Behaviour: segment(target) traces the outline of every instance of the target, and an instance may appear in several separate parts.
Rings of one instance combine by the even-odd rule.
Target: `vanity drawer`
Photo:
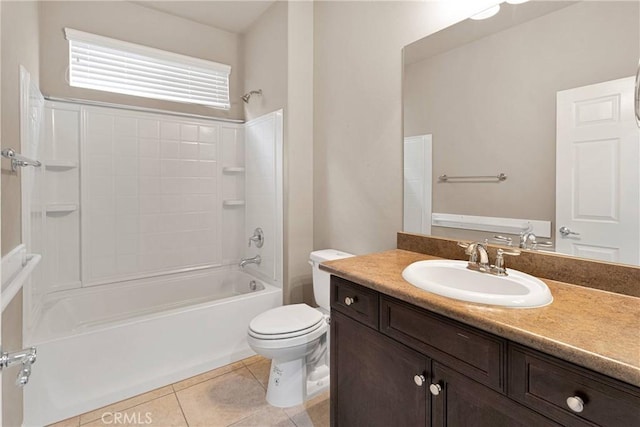
[[[331,276],[331,308],[343,313],[364,324],[376,329],[378,328],[378,312],[379,308],[378,301],[378,293],[372,290],[335,276]]]
[[[544,354],[510,343],[509,354],[509,371],[508,396],[539,412],[543,413],[567,426],[599,425],[604,426],[640,426],[640,390],[626,384]],[[572,398],[575,405],[576,397],[582,400],[583,408],[581,412],[575,412],[568,407],[567,399]]]
[[[498,391],[504,392],[504,363],[506,351],[506,340],[500,338],[441,316],[385,296],[381,296],[380,306],[380,331],[385,334],[437,360],[442,361],[459,372]]]

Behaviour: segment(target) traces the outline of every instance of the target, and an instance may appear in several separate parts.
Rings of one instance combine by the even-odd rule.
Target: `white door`
[[[431,234],[432,198],[432,135],[422,135],[404,138],[404,188],[403,231],[414,233]]]
[[[558,252],[595,259],[632,264],[638,264],[640,260],[640,179],[638,170],[640,166],[640,131],[635,123],[633,107],[634,78],[630,77],[558,92],[557,97],[556,197],[556,248]]]

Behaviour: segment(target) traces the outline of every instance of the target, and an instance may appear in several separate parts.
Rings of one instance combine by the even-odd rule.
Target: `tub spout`
[[[260,255],[256,255],[256,256],[249,258],[242,258],[239,264],[240,267],[243,268],[248,264],[253,264],[260,265],[261,261],[261,259]]]

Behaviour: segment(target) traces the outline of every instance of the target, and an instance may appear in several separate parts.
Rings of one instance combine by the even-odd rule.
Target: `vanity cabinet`
[[[333,313],[331,319],[331,368],[336,375],[332,378],[331,386],[332,426],[426,426],[429,415],[427,395],[428,385],[427,381],[430,362],[428,358],[378,333],[374,330],[344,315]],[[418,387],[414,380],[415,375],[424,377],[423,385]]]
[[[622,427],[640,425],[640,394],[637,388],[509,341],[505,339],[393,298],[333,275],[331,281],[331,425],[335,427],[374,426],[491,426],[592,426],[596,425]],[[584,410],[575,413],[581,403]],[[569,408],[567,398],[574,409]]]
[[[439,386],[438,394],[431,397],[432,410],[431,425],[440,427],[444,426],[459,427],[481,426],[492,427],[502,426],[529,427],[559,426],[555,423],[539,414],[524,407],[501,394],[472,380],[455,370],[437,362],[433,362],[432,383]]]

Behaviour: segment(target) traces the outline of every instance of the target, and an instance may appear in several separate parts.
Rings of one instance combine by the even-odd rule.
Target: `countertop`
[[[634,385],[640,387],[640,298],[544,279],[554,298],[552,304],[541,308],[523,309],[504,308],[466,302],[440,296],[414,287],[402,278],[402,272],[405,267],[416,261],[442,258],[397,249],[384,252],[325,262],[320,265],[321,269],[382,293],[519,343]]]

